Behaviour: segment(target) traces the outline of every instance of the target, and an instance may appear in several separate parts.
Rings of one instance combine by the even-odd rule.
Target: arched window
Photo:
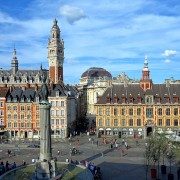
[[[170,108],[167,108],[166,111],[166,115],[169,116],[170,114]]]
[[[106,115],[109,116],[110,114],[110,108],[106,108]]]
[[[162,108],[159,108],[158,111],[158,115],[161,116],[162,114]]]
[[[116,108],[114,108],[114,114],[115,116],[118,115],[118,109]]]
[[[133,126],[133,119],[129,119],[129,126]]]
[[[178,126],[178,119],[175,119],[174,122],[174,126]]]
[[[129,115],[133,115],[133,108],[130,108],[129,111]]]

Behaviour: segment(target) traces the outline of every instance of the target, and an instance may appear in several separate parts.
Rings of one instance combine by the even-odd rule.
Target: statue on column
[[[43,85],[42,83],[41,89],[39,93],[41,99],[41,103],[43,101],[48,101],[48,96],[49,94],[48,87],[45,81],[46,81],[45,77],[43,80]]]

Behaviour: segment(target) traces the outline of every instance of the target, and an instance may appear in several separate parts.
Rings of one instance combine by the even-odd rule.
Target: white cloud
[[[75,22],[80,20],[86,17],[86,16],[83,10],[78,7],[67,5],[63,5],[65,6],[60,7],[60,14],[65,17],[70,24],[74,24]]]
[[[168,57],[172,57],[176,55],[178,53],[174,50],[165,50],[164,53],[162,53],[163,56]]]
[[[163,62],[168,63],[172,62],[171,61],[170,59],[167,59]]]

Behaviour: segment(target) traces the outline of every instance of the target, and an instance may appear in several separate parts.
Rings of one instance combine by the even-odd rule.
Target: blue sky
[[[73,84],[78,83],[81,75],[85,70],[91,67],[102,67],[108,70],[114,77],[124,72],[132,78],[140,79],[145,55],[147,55],[149,60],[149,67],[151,71],[151,77],[155,83],[162,83],[167,78],[173,77],[180,80],[180,4],[179,0],[102,0],[95,1],[91,0],[22,0],[15,1],[11,0],[1,1],[0,10],[0,57],[1,67],[9,70],[12,57],[12,52],[15,44],[17,51],[18,58],[21,69],[39,69],[41,62],[45,68],[48,68],[47,51],[47,42],[50,35],[50,31],[54,18],[57,18],[61,31],[61,36],[64,40],[65,44],[65,50],[64,73],[65,83]]]

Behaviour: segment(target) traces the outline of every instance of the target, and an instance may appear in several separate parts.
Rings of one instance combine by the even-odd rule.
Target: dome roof
[[[112,78],[112,75],[106,70],[102,68],[94,67],[92,67],[90,68],[83,73],[81,77],[82,78],[92,78],[105,77]]]

